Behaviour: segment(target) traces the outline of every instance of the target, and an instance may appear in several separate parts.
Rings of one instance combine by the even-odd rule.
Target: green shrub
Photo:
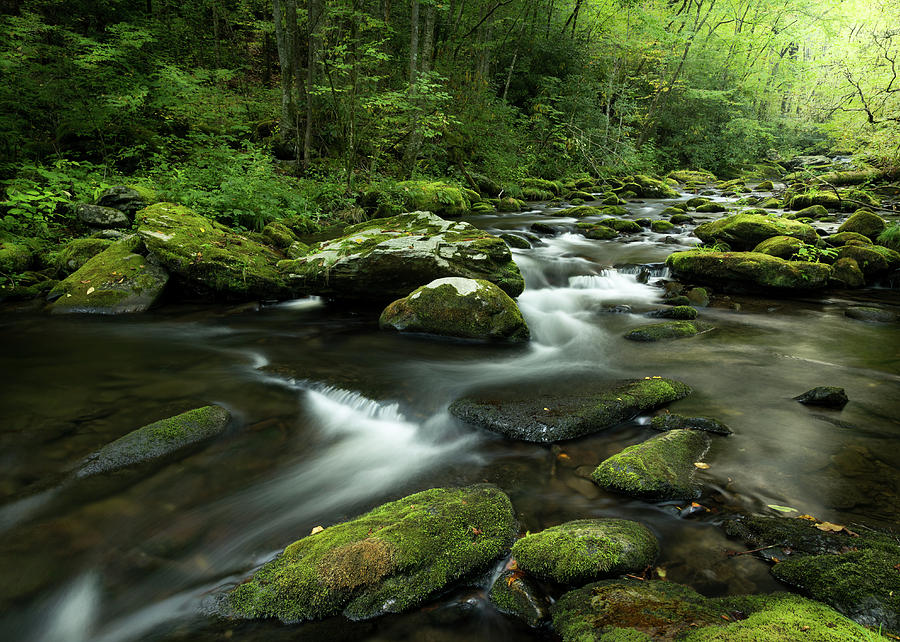
[[[876,242],[880,245],[887,247],[896,251],[900,251],[900,222],[895,222],[884,229],[878,236]]]

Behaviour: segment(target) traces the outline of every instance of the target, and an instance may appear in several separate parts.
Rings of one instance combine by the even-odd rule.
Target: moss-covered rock
[[[530,249],[532,246],[528,239],[520,235],[511,233],[504,233],[499,235],[499,236],[509,247],[519,249]]]
[[[779,209],[781,206],[781,202],[779,199],[772,197],[764,200],[759,203],[759,208],[770,209]]]
[[[510,197],[504,197],[506,198],[499,199],[495,206],[498,212],[517,212],[523,210],[523,203],[517,199]]]
[[[560,196],[562,193],[562,186],[560,182],[536,178],[527,178],[522,181],[522,188],[531,188],[550,192],[555,196]]]
[[[700,206],[710,203],[712,201],[708,198],[704,197],[693,197],[685,202],[686,207],[695,209]]]
[[[833,530],[819,528],[816,520],[754,516],[729,522],[726,526],[727,533],[741,538],[754,548],[767,547],[767,558],[781,560],[770,569],[777,579],[830,606],[859,623],[869,626],[882,627],[895,634],[900,633],[900,573],[896,570],[900,561],[900,545],[895,536],[867,529],[852,534],[844,528]]]
[[[777,236],[789,236],[814,245],[818,240],[818,235],[812,226],[780,217],[743,212],[700,225],[695,230],[695,234],[704,242],[710,244],[725,242],[732,248],[740,250],[753,248],[766,239]]]
[[[404,297],[417,287],[443,277],[457,277],[483,279],[494,283],[511,296],[518,296],[524,288],[524,282],[505,242],[466,223],[446,221],[429,212],[415,212],[385,219],[376,219],[346,228],[342,237],[314,245],[307,255],[298,259],[281,261],[278,266],[295,288],[309,293],[341,299],[362,299],[382,301]]]
[[[676,252],[668,257],[666,263],[675,274],[686,279],[709,283],[731,282],[755,287],[785,289],[818,289],[826,286],[831,273],[831,267],[825,264],[796,261],[786,261],[780,258],[754,252],[715,252],[693,250],[684,252]]]
[[[674,214],[670,216],[669,220],[672,224],[679,225],[687,223],[692,223],[694,219],[690,215],[686,214]]]
[[[167,272],[158,265],[155,260],[137,253],[143,248],[140,238],[133,235],[111,245],[88,260],[77,270],[55,286],[48,295],[48,300],[52,301],[50,311],[55,314],[70,313],[112,314],[143,312],[154,304],[162,293],[169,279]]]
[[[552,192],[529,187],[524,187],[522,190],[523,197],[525,201],[537,202],[538,201],[549,201],[553,199],[554,195]]]
[[[267,224],[263,229],[262,234],[271,245],[280,249],[287,249],[298,240],[292,230],[282,223],[274,221]]]
[[[671,231],[675,229],[675,225],[669,221],[663,220],[654,220],[651,224],[650,228],[653,232],[660,233],[666,233]]]
[[[107,189],[100,195],[96,202],[97,206],[112,208],[123,212],[132,221],[138,211],[158,201],[158,197],[154,191],[144,186],[129,185],[127,186],[115,186]]]
[[[701,488],[695,480],[696,468],[693,463],[700,461],[709,448],[710,438],[704,433],[691,430],[675,429],[651,438],[641,443],[631,446],[603,461],[590,476],[596,484],[605,489],[648,500],[691,499],[699,496]]]
[[[592,206],[581,205],[564,209],[558,213],[554,212],[554,215],[562,214],[562,215],[580,218],[591,216],[600,216],[602,213],[600,209]]]
[[[770,191],[774,190],[774,185],[772,181],[768,180],[759,183],[754,187],[758,191]]]
[[[827,236],[824,240],[827,244],[833,247],[839,247],[844,245],[851,241],[856,241],[860,243],[869,245],[873,244],[871,239],[864,235],[854,232],[841,232]]]
[[[628,219],[610,218],[599,220],[598,224],[612,229],[619,233],[626,234],[642,232],[641,226],[636,222]]]
[[[696,206],[696,211],[700,213],[717,213],[724,212],[727,210],[726,206],[720,203],[716,202],[707,202]]]
[[[850,258],[854,260],[864,275],[868,278],[886,273],[895,266],[900,265],[900,255],[894,256],[884,251],[893,252],[880,246],[859,244],[855,241],[851,241],[837,249],[837,259]]]
[[[670,217],[674,215],[683,215],[686,211],[686,207],[682,202],[677,205],[669,206],[664,209],[660,212],[660,215],[666,217]]]
[[[830,217],[831,215],[827,209],[821,205],[813,205],[808,207],[801,209],[793,214],[794,218],[824,219]]]
[[[659,547],[656,537],[643,525],[637,522],[619,519],[598,518],[571,521],[523,537],[514,544],[512,552],[519,568],[539,578],[563,584],[580,585],[600,579],[627,573],[639,572],[654,562],[659,552]]]
[[[564,594],[552,608],[553,626],[564,642],[648,642],[656,640],[676,640],[684,642],[853,642],[859,640],[887,640],[844,617],[827,606],[799,596],[783,593],[715,598],[705,598],[687,586],[661,581],[609,580],[588,585]]]
[[[615,217],[619,217],[628,215],[628,210],[622,206],[605,206],[600,209],[600,214],[604,216]]]
[[[678,192],[663,181],[644,175],[635,175],[633,178],[633,184],[639,185],[639,190],[635,190],[639,196],[646,198],[678,198]]]
[[[519,571],[507,570],[500,574],[491,586],[488,597],[490,601],[500,612],[517,617],[532,627],[538,627],[550,617],[550,601],[541,591],[531,579]]]
[[[230,412],[219,406],[212,405],[199,408],[141,427],[106,445],[86,458],[75,471],[74,478],[82,479],[154,462],[162,462],[186,453],[224,432],[230,420]]]
[[[508,390],[486,391],[480,395],[458,399],[450,405],[449,411],[459,419],[514,439],[542,443],[547,443],[575,438],[593,432],[599,431],[631,418],[639,413],[685,397],[692,391],[688,386],[678,381],[657,377],[613,382],[595,390],[567,396],[558,396],[551,399],[538,398],[526,391]]]
[[[230,300],[261,298],[291,298],[295,294],[275,265],[280,257],[271,249],[218,223],[208,220],[186,207],[170,203],[159,203],[141,210],[136,217],[138,231],[148,249],[182,286],[204,295]]]
[[[32,251],[27,244],[17,242],[13,238],[6,239],[0,238],[0,274],[7,275],[25,271],[31,266],[33,259],[33,255]]]
[[[815,205],[821,205],[827,209],[836,210],[840,208],[841,202],[840,198],[834,192],[813,190],[793,196],[790,200],[789,207],[793,210],[800,210]]]
[[[885,229],[886,223],[881,217],[867,210],[861,209],[852,214],[838,229],[838,233],[845,232],[855,232],[871,239],[875,238]]]
[[[594,200],[594,195],[588,192],[580,190],[575,190],[567,193],[565,198],[571,203],[575,203],[575,201],[579,200],[583,202],[592,201]]]
[[[279,556],[259,569],[249,581],[235,587],[225,601],[234,615],[249,618],[276,618],[288,623],[342,614],[353,619],[366,619],[386,613],[397,613],[413,608],[473,572],[479,572],[510,548],[516,533],[516,520],[508,497],[497,488],[485,485],[460,488],[440,488],[423,491],[383,505],[353,520],[331,526],[322,531],[294,542]]]
[[[831,283],[837,287],[856,288],[865,286],[865,277],[856,260],[849,257],[845,257],[837,260],[832,264]]]
[[[712,173],[701,170],[675,170],[666,175],[682,183],[711,183],[717,180],[716,176]]]
[[[483,201],[482,202],[474,203],[472,206],[472,212],[478,214],[493,213],[497,211],[495,206],[489,202]]]
[[[698,416],[693,417],[689,417],[674,413],[665,412],[652,418],[650,425],[654,430],[666,431],[678,429],[687,429],[698,430],[726,435],[733,432],[729,427],[714,418]]]
[[[614,229],[600,223],[591,223],[583,222],[576,225],[579,232],[588,238],[596,240],[610,240],[618,237],[618,232]]]
[[[801,248],[806,247],[806,243],[799,239],[789,236],[776,236],[767,239],[758,244],[753,250],[753,252],[765,254],[788,260],[797,255]]]
[[[411,211],[429,211],[446,218],[455,218],[467,214],[471,209],[471,204],[461,188],[441,182],[418,180],[412,180],[397,183],[388,187],[382,187],[366,192],[363,198],[364,203],[373,209],[376,217],[388,217]]]
[[[643,342],[651,342],[690,337],[713,328],[709,325],[698,322],[683,320],[674,320],[660,323],[645,325],[632,329],[624,335],[626,339]]]
[[[393,302],[382,312],[379,323],[381,329],[391,329],[403,332],[420,332],[467,339],[518,342],[527,341],[530,335],[527,325],[515,301],[498,287],[488,281],[453,277],[436,280],[417,289],[408,296]]]
[[[64,275],[68,275],[82,267],[87,261],[106,249],[112,244],[111,240],[94,238],[82,238],[70,241],[58,252],[52,256],[52,262],[57,271]]]
[[[880,207],[881,203],[879,199],[870,192],[864,190],[852,189],[842,193],[842,205],[841,209],[844,211],[853,211],[860,207],[870,207],[875,208]]]
[[[649,312],[646,316],[653,318],[661,318],[679,320],[685,320],[689,321],[695,319],[698,313],[696,309],[689,305],[677,305],[672,307],[660,309]]]

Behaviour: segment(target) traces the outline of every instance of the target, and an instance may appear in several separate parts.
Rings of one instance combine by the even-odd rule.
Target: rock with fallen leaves
[[[390,301],[407,295],[417,288],[439,278],[456,277],[485,280],[495,284],[513,298],[524,290],[524,281],[506,243],[501,239],[464,222],[447,221],[430,212],[418,211],[387,218],[375,219],[345,228],[343,236],[311,246],[307,254],[298,258],[279,262],[278,267],[285,279],[297,289],[312,294],[344,300]]]
[[[450,412],[459,419],[514,439],[542,443],[548,443],[574,438],[605,429],[635,416],[641,412],[655,408],[687,396],[692,391],[686,384],[662,377],[647,377],[640,379],[591,384],[558,395],[524,385],[511,388],[482,390],[477,396],[462,397],[450,405]]]
[[[114,314],[142,312],[148,309],[159,299],[169,279],[168,273],[151,257],[143,255],[146,251],[139,237],[133,235],[114,243],[85,262],[82,266],[52,289],[47,298],[51,302],[50,311],[55,314],[66,313]]]
[[[414,494],[378,507],[354,520],[334,525],[291,544],[276,558],[263,566],[247,581],[235,587],[222,601],[229,615],[247,618],[276,618],[288,623],[342,614],[352,619],[366,619],[386,613],[399,613],[415,607],[469,575],[482,572],[495,560],[509,550],[518,529],[510,499],[497,488],[488,484],[460,488],[437,488]]]
[[[532,579],[519,570],[511,569],[501,573],[492,586],[489,593],[489,600],[500,612],[519,618],[532,627],[538,627],[550,617],[550,602],[548,598]]]
[[[553,626],[564,642],[677,640],[687,642],[707,642],[713,640],[784,642],[852,642],[865,639],[882,639],[829,607],[809,599],[787,593],[709,598],[704,597],[689,587],[670,582],[656,581],[613,580],[598,582],[564,594],[552,607]]]
[[[694,477],[710,444],[710,437],[705,433],[692,430],[677,429],[665,432],[641,443],[629,447],[602,462],[591,475],[593,481],[603,488],[647,500],[692,499],[699,498],[701,487]]]
[[[539,578],[563,584],[576,585],[628,573],[640,573],[654,562],[659,552],[659,545],[655,536],[642,524],[628,520],[604,518],[570,521],[526,536],[518,540],[513,547],[513,554],[519,568]]]
[[[896,536],[868,529],[851,529],[844,525],[810,519],[806,516],[791,518],[745,516],[727,523],[726,530],[730,535],[739,537],[755,548],[765,548],[765,558],[778,563],[771,567],[772,574],[781,581],[829,605],[854,620],[867,626],[880,627],[896,635],[900,632],[900,544]]]

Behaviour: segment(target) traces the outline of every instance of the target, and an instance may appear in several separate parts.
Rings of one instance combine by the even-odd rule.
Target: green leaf
[[[798,512],[797,509],[790,507],[772,504],[768,504],[767,507],[774,510],[785,513],[794,512]]]

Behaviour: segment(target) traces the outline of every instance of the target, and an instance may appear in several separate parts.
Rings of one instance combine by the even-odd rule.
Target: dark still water
[[[492,346],[378,332],[378,310],[349,311],[306,300],[265,307],[167,307],[146,315],[116,318],[50,317],[0,311],[0,575],[0,639],[51,642],[237,639],[457,640],[554,639],[548,630],[533,631],[494,611],[485,599],[485,586],[459,589],[410,614],[357,623],[341,619],[298,625],[223,621],[204,614],[213,597],[313,528],[351,518],[383,502],[426,488],[490,481],[511,496],[524,533],[580,517],[613,516],[643,521],[660,537],[666,577],[713,596],[779,589],[764,564],[748,556],[727,557],[726,549],[741,548],[716,526],[732,510],[772,512],[766,504],[785,506],[837,523],[892,527],[900,521],[900,327],[859,322],[843,315],[852,298],[900,306],[897,290],[866,290],[790,301],[733,295],[700,312],[717,329],[690,339],[652,344],[626,342],[621,336],[632,327],[653,321],[641,315],[660,305],[661,289],[638,282],[633,268],[612,269],[614,265],[656,262],[697,239],[645,233],[632,242],[592,241],[569,231],[514,254],[529,284],[519,302],[534,337],[529,346]],[[645,417],[554,448],[506,440],[454,420],[445,409],[455,397],[491,385],[531,387],[549,399],[573,385],[655,375],[677,378],[693,387],[695,394],[670,406],[677,413],[716,416],[736,432],[729,438],[714,438],[702,501],[712,512],[681,518],[678,503],[655,505],[605,493],[585,478],[603,458],[653,435]],[[62,492],[54,482],[90,452],[138,427],[210,402],[226,406],[235,418],[227,435],[185,459],[138,478],[112,478],[80,494]],[[844,386],[851,401],[841,412],[804,406],[790,398],[818,385]],[[547,220],[565,229],[574,220],[539,212],[471,219],[480,226],[503,232]],[[632,217],[657,217],[662,204],[629,205]],[[632,312],[610,313],[609,308],[628,305]]]

